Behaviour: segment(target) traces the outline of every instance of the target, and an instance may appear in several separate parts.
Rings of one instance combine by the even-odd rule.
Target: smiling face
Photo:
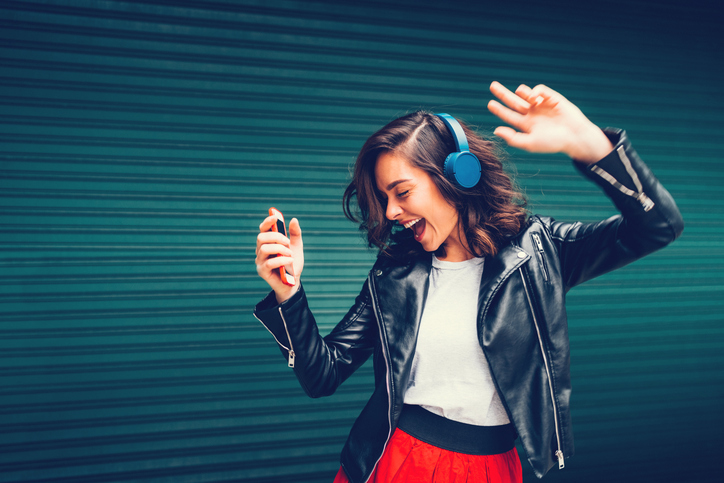
[[[446,255],[443,259],[450,261],[461,261],[473,258],[462,241],[458,224],[459,217],[456,208],[445,199],[429,174],[423,170],[414,166],[405,158],[393,152],[385,152],[378,157],[375,167],[375,179],[378,190],[386,200],[386,217],[414,231],[415,238],[427,252],[435,252],[444,242]]]

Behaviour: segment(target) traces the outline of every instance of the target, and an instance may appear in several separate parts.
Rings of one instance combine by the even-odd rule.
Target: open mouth
[[[426,225],[426,221],[422,218],[418,218],[402,225],[406,228],[409,228],[413,230],[414,234],[414,238],[419,241],[424,233]]]

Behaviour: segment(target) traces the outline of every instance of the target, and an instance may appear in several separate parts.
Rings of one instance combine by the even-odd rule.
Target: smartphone
[[[288,237],[286,229],[283,215],[280,211],[272,207],[269,210],[269,215],[276,217],[276,223],[272,225],[272,231],[280,233]],[[289,286],[295,286],[295,279],[293,275],[288,273],[284,266],[279,268],[279,274],[281,279],[283,283]]]

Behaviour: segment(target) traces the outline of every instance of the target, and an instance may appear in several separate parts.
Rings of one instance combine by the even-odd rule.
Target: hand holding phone
[[[273,224],[271,231],[280,233],[288,237],[283,215],[280,211],[272,207],[269,210],[269,215],[276,218],[276,223]],[[296,282],[293,273],[288,273],[284,266],[278,268],[281,280],[285,285],[294,286]],[[293,266],[289,268],[293,271]]]
[[[294,295],[301,288],[299,279],[304,269],[304,255],[301,226],[297,218],[292,218],[288,225],[285,225],[284,215],[278,210],[272,207],[269,211],[270,215],[265,218],[259,226],[259,231],[256,242],[256,267],[258,275],[273,289],[278,303],[282,303]]]

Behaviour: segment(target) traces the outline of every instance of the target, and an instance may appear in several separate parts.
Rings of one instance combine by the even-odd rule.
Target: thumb
[[[301,244],[302,240],[302,231],[299,222],[297,218],[293,218],[289,224],[289,235],[290,241],[292,245]]]
[[[525,141],[526,141],[526,134],[518,132],[511,128],[506,126],[500,126],[495,129],[494,134],[495,135],[501,138],[510,146],[516,148],[523,149],[527,148]]]

